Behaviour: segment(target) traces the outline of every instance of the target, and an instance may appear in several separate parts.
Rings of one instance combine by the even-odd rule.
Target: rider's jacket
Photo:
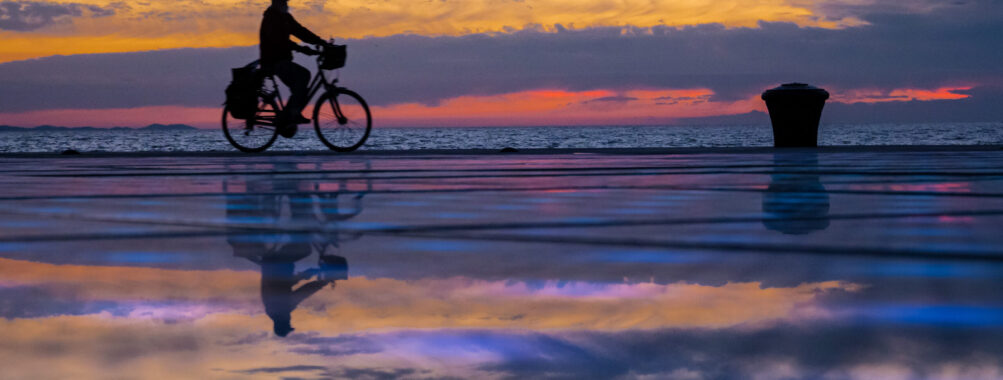
[[[292,60],[292,50],[301,51],[305,49],[289,39],[291,34],[304,42],[315,44],[323,44],[324,40],[298,23],[284,7],[270,6],[264,13],[260,31],[260,60],[262,65],[270,65],[279,62]]]

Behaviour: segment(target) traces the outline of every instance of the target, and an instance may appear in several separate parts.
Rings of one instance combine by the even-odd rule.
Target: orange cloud
[[[590,91],[536,90],[496,95],[479,96],[475,95],[457,97],[445,100],[436,105],[410,103],[373,108],[380,125],[478,125],[595,125],[624,124],[661,124],[672,123],[679,119],[747,113],[754,110],[765,111],[765,107],[757,97],[731,102],[710,101],[713,91],[707,89],[646,89],[619,91],[608,90]]]
[[[0,259],[0,282],[13,283],[20,285],[46,285],[78,292],[77,296],[90,300],[110,299],[115,300],[206,300],[221,296],[229,300],[248,300],[257,301],[257,273],[245,271],[193,271],[127,267],[71,265],[58,265],[6,259]]]
[[[680,118],[702,117],[744,113],[756,110],[765,111],[765,107],[757,97],[733,102],[710,102],[713,92],[708,89],[649,89],[620,91],[606,90],[571,91],[551,89],[541,89],[496,95],[474,95],[451,98],[434,105],[412,103],[372,107],[375,126],[481,126],[504,125],[597,125],[620,124],[666,124]],[[222,108],[169,106],[93,110],[81,109],[35,111],[0,114],[5,124],[31,126],[45,124],[67,126],[142,126],[154,123],[181,123],[206,128],[215,128],[219,126]]]
[[[974,86],[956,86],[954,87],[943,87],[931,90],[925,89],[916,89],[910,88],[887,91],[867,89],[843,91],[834,94],[832,101],[849,104],[860,103],[902,102],[911,101],[952,100],[968,99],[971,95],[955,93],[958,91],[966,91],[972,89]]]
[[[721,1],[699,0],[628,0],[612,2],[601,0],[535,0],[513,1],[479,0],[455,1],[423,1],[313,0],[292,3],[294,13],[303,23],[323,36],[354,38],[410,33],[428,35],[460,35],[474,33],[497,33],[529,28],[556,31],[559,27],[634,26],[642,28],[661,25],[678,26],[717,23],[730,27],[756,27],[760,21],[791,22],[804,26],[835,28],[864,24],[862,20],[849,16],[830,17],[820,13],[816,4],[785,0],[731,0]],[[30,32],[0,32],[0,62],[52,55],[134,51],[186,47],[212,47],[256,45],[261,13],[268,4],[268,0],[180,0],[167,2],[147,1],[72,0],[63,2],[98,6],[114,11],[113,15],[95,18],[83,17]]]
[[[254,45],[258,43],[256,34],[223,31],[201,34],[178,34],[174,33],[156,36],[135,36],[112,32],[96,35],[41,35],[0,31],[0,63],[56,55],[64,55],[129,52],[191,47],[196,48],[219,48]]]

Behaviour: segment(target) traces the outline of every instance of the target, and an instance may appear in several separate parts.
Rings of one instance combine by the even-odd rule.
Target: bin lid
[[[829,94],[826,90],[803,83],[794,82],[783,84],[778,87],[767,90],[761,96],[763,100],[774,97],[786,96],[811,97],[817,97],[824,100],[829,98]]]

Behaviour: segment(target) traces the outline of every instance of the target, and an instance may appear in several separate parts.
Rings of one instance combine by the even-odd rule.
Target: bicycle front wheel
[[[362,97],[350,90],[339,88],[320,97],[314,108],[313,115],[313,121],[317,135],[326,146],[335,151],[342,152],[352,152],[364,144],[370,134],[372,123],[371,113],[368,106]]]
[[[244,120],[233,118],[229,111],[228,107],[224,107],[222,118],[222,126],[225,137],[236,148],[244,152],[262,152],[271,146],[277,138],[276,122],[278,110],[277,104],[272,100],[260,99],[257,112],[253,118]]]

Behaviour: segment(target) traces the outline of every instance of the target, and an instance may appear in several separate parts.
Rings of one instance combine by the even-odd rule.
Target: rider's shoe
[[[305,118],[301,115],[297,114],[298,115],[284,117],[281,121],[281,126],[277,132],[282,136],[288,138],[294,137],[298,129],[297,126],[299,124],[305,124],[310,123],[310,119]]]

